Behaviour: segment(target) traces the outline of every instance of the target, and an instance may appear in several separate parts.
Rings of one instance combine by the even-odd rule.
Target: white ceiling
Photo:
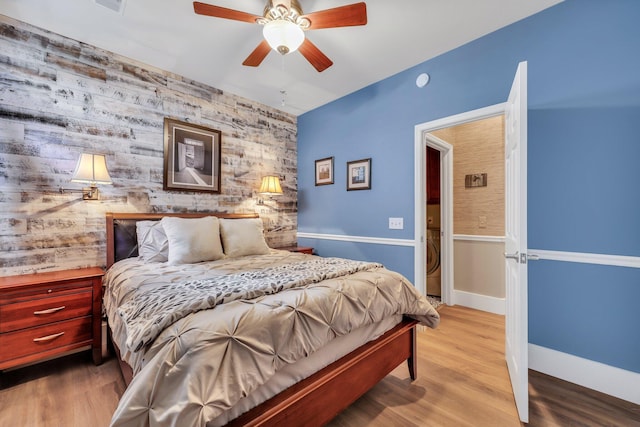
[[[84,42],[297,115],[301,114],[397,73],[560,2],[553,0],[367,0],[367,26],[326,29],[306,32],[307,37],[335,63],[332,67],[319,74],[298,51],[283,57],[273,50],[258,68],[240,65],[262,39],[261,25],[196,15],[191,0],[125,0],[123,15],[88,0],[1,0],[0,13],[71,38]],[[217,5],[261,16],[266,0],[200,0]],[[351,4],[358,0],[299,0],[305,13]],[[286,90],[284,107],[281,93]]]

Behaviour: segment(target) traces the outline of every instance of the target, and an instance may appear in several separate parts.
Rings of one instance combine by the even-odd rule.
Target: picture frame
[[[164,118],[164,159],[163,190],[168,191],[182,191],[216,193],[221,193],[221,131],[204,126],[173,119]]]
[[[347,191],[358,190],[367,190],[371,189],[371,158],[370,158],[347,162]]]
[[[327,157],[329,158],[319,159],[315,161],[315,185],[317,186],[334,184],[334,157]]]

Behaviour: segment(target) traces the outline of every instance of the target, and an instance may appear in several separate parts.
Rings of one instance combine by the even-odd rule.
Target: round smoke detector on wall
[[[430,78],[428,74],[424,73],[423,73],[419,75],[416,80],[416,85],[418,88],[422,88],[428,84]]]

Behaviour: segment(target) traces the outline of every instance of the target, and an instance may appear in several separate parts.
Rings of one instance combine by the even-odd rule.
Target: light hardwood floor
[[[442,307],[442,325],[437,329],[418,332],[419,350],[418,380],[409,382],[406,364],[402,365],[330,423],[331,427],[371,426],[390,427],[485,426],[489,427],[520,426],[503,357],[504,337],[504,317],[460,307]],[[81,426],[106,426],[125,387],[114,358],[109,358],[100,366],[94,366],[87,352],[0,374],[0,426],[53,426],[58,427]],[[640,407],[530,370],[530,426],[640,426]]]

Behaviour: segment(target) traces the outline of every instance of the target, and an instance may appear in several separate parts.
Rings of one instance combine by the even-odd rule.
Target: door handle
[[[504,255],[505,258],[508,259],[512,259],[518,261],[520,260],[519,253],[517,250],[515,253],[511,254],[505,252]]]
[[[506,259],[512,259],[522,264],[526,264],[528,259],[537,260],[539,259],[539,257],[535,255],[529,255],[525,253],[519,253],[517,250],[515,253],[511,254],[505,252],[504,255]]]

